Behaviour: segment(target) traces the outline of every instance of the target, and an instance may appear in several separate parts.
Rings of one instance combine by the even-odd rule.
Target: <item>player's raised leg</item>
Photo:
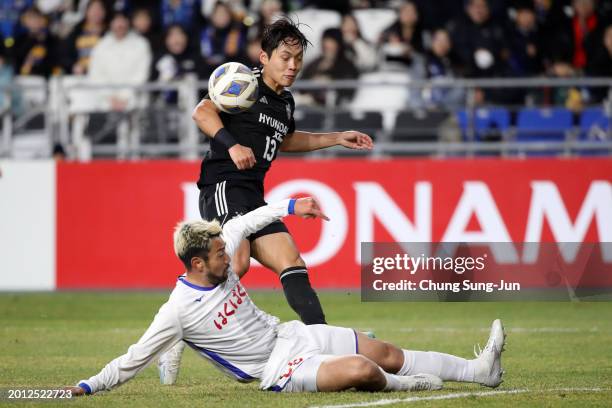
[[[470,360],[448,354],[429,351],[415,351],[403,349],[386,342],[370,338],[362,333],[357,333],[358,343],[358,352],[372,360],[387,372],[403,376],[425,373],[434,375],[446,381],[475,382],[486,386],[495,388],[501,384],[503,372],[501,365],[501,354],[504,349],[505,335],[500,319],[493,322],[487,344],[477,357]]]
[[[325,317],[319,299],[310,282],[307,268],[304,261],[301,257],[291,235],[285,232],[280,232],[257,237],[251,244],[251,255],[263,265],[279,275],[288,303],[305,324],[326,324]]]

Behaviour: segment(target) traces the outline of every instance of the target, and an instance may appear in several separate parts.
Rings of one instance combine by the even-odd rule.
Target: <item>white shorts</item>
[[[358,342],[356,332],[352,329],[326,325],[312,325],[306,326],[301,324],[300,328],[301,336],[300,343],[307,343],[309,348],[295,347],[297,354],[293,355],[286,364],[280,377],[285,379],[278,382],[279,385],[271,388],[276,391],[289,392],[317,392],[316,380],[318,370],[322,362],[334,356],[353,355],[358,353]],[[303,353],[297,352],[302,349],[307,351]]]

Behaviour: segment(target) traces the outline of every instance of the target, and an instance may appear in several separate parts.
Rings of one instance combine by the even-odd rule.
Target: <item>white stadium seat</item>
[[[374,44],[378,42],[381,32],[397,20],[397,11],[390,9],[363,9],[354,11],[355,19],[356,17],[362,35],[364,39]]]
[[[304,65],[316,58],[319,54],[321,47],[321,37],[324,31],[329,28],[338,28],[341,23],[341,17],[339,13],[334,11],[328,10],[305,9],[289,14],[294,21],[307,25],[299,27],[312,44],[307,50],[304,56]]]
[[[43,106],[46,104],[47,94],[47,84],[46,79],[42,76],[16,76],[14,79],[17,86],[21,88],[22,101],[25,108],[29,108],[33,106]]]
[[[352,109],[359,111],[381,111],[383,114],[383,127],[386,129],[392,129],[397,111],[404,109],[407,105],[409,98],[410,90],[408,86],[410,79],[409,73],[403,72],[390,72],[375,72],[361,75],[359,82],[364,85],[359,87],[351,104]],[[381,84],[373,87],[366,84]]]

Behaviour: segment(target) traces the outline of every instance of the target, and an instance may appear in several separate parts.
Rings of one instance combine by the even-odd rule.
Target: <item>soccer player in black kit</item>
[[[218,219],[222,224],[239,214],[243,214],[266,204],[264,200],[264,178],[278,152],[307,152],[338,145],[353,149],[370,150],[374,144],[368,135],[355,131],[324,133],[313,133],[296,130],[293,115],[295,105],[292,95],[286,88],[293,84],[302,67],[304,54],[308,41],[291,19],[281,18],[266,28],[262,38],[261,67],[253,70],[259,81],[259,93],[257,102],[247,111],[237,114],[228,114],[220,111],[209,98],[204,98],[193,111],[193,119],[204,133],[211,138],[211,150],[202,162],[198,186],[200,190],[199,210],[204,219]],[[233,270],[241,277],[248,271],[251,256],[279,275],[288,303],[305,324],[326,324],[325,317],[319,300],[309,281],[306,265],[284,223],[278,221],[252,235],[244,241],[232,260]],[[182,349],[179,345],[161,357],[159,365],[162,383],[169,384],[175,383]]]

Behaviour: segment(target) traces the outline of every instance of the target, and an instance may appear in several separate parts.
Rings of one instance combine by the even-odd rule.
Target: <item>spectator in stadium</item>
[[[51,75],[58,66],[57,51],[57,39],[48,31],[48,19],[35,7],[31,7],[24,12],[22,16],[22,23],[26,31],[17,37],[14,45],[11,50],[15,67],[15,72],[20,75],[36,75],[47,76]]]
[[[63,42],[61,53],[61,62],[64,72],[78,75],[82,75],[86,74],[89,68],[91,53],[94,47],[99,41],[105,33],[107,26],[106,22],[107,12],[105,4],[102,0],[91,0],[87,6],[84,20],[75,27],[69,35]]]
[[[88,77],[91,82],[97,84],[128,84],[139,85],[145,83],[149,78],[151,63],[151,52],[148,42],[140,35],[130,30],[130,21],[126,15],[120,12],[114,15],[110,24],[110,30],[99,42],[94,48],[92,52]],[[122,111],[133,108],[136,104],[136,96],[134,90],[130,89],[109,90],[99,91],[98,96],[92,99],[98,109],[105,110]]]
[[[573,55],[572,62],[574,67],[578,69],[585,69],[588,59],[592,58],[597,45],[597,41],[601,35],[601,17],[596,14],[595,7],[595,0],[573,0],[572,7],[574,15],[571,21],[571,26],[573,42]]]
[[[241,26],[234,22],[232,11],[227,4],[219,2],[215,6],[209,21],[201,30],[199,35],[200,47],[200,54],[208,67],[205,77],[211,73],[215,67],[238,56],[245,41],[245,36]]]
[[[426,66],[427,78],[434,81],[451,79],[456,76],[454,64],[451,57],[452,42],[447,31],[443,29],[438,29],[432,34],[431,49],[426,52]],[[430,90],[424,90],[423,98],[425,102],[434,106],[442,106],[448,108],[458,108],[464,101],[464,93],[462,89],[458,88],[443,88],[435,87]]]
[[[15,43],[15,38],[24,31],[21,22],[21,16],[24,11],[34,5],[34,0],[21,0],[19,1],[0,1],[0,35],[4,43],[4,46],[8,49],[12,48]]]
[[[283,10],[281,1],[277,0],[263,0],[257,14],[258,16],[256,22],[250,28],[248,32],[248,37],[251,38],[256,37],[261,38],[263,34],[264,28],[269,25],[273,22],[275,17],[279,16]]]
[[[437,0],[433,1],[429,0],[415,0],[419,13],[423,29],[427,31],[433,31],[439,28],[446,26],[449,21],[462,13],[464,1],[450,0]]]
[[[564,12],[563,3],[558,1],[546,0],[534,0],[533,3],[539,33],[540,51],[544,70],[547,71],[552,67],[553,63],[561,58],[564,59],[571,58],[572,40],[572,36],[570,26],[567,21],[567,17]]]
[[[166,32],[165,41],[165,48],[163,52],[157,55],[153,65],[152,80],[158,80],[164,82],[178,80],[189,74],[197,75],[202,66],[201,57],[190,48],[187,34],[181,25],[171,25]],[[163,95],[164,100],[169,103],[177,103],[177,96],[175,91],[165,91]]]
[[[524,1],[519,3],[515,9],[515,15],[514,24],[510,29],[506,37],[509,44],[510,51],[509,64],[509,74],[514,77],[533,76],[537,75],[542,72],[542,67],[540,55],[539,33],[536,20],[536,16],[530,1],[526,2]]]
[[[236,58],[236,61],[240,62],[250,68],[259,67],[261,64],[259,60],[259,56],[261,52],[261,37],[253,37],[248,39],[246,47],[242,52],[238,58]]]
[[[575,87],[558,87],[551,89],[545,89],[544,94],[544,104],[551,104],[554,106],[563,106],[575,112],[579,112],[583,109],[585,100],[588,95],[582,90]],[[561,58],[555,61],[549,70],[549,76],[556,78],[573,78],[578,77],[578,72],[573,66],[570,60],[565,60]]]
[[[587,75],[594,77],[612,77],[612,23],[605,28],[603,33],[603,37],[600,44],[595,51],[593,57],[587,63],[586,71]],[[591,98],[593,102],[601,102],[608,96],[609,88],[605,87],[601,88],[595,88],[591,90]]]
[[[466,75],[472,77],[492,77],[500,75],[504,72],[505,66],[502,56],[506,51],[503,26],[491,19],[487,0],[467,0],[465,14],[451,21],[447,27],[454,44],[454,50],[465,70]]]
[[[374,46],[364,39],[361,33],[358,22],[353,14],[347,14],[343,16],[341,26],[342,36],[347,55],[348,58],[353,62],[360,72],[366,72],[374,70],[376,68],[378,61],[378,55]]]
[[[149,8],[140,8],[133,11],[131,20],[132,26],[135,32],[147,39],[153,55],[157,55],[163,51],[164,41],[160,33],[160,31],[155,25],[153,17]]]
[[[200,7],[200,0],[161,0],[160,6],[161,10],[161,20],[162,26],[165,30],[171,25],[176,24],[180,25],[184,28],[186,32],[190,33],[194,32],[201,18]]]
[[[406,1],[400,4],[398,11],[398,18],[392,25],[385,29],[381,35],[380,44],[382,45],[385,55],[393,57],[393,59],[403,61],[409,64],[413,54],[415,51],[419,53],[423,51],[423,35],[419,20],[419,15],[416,5],[411,1]]]
[[[323,32],[321,43],[321,55],[304,67],[303,78],[330,82],[334,80],[351,79],[356,79],[359,75],[358,69],[348,57],[342,37],[342,32],[336,28],[329,28]],[[349,103],[354,94],[354,89],[339,90],[338,95],[337,104]],[[325,105],[326,101],[326,93],[321,91],[310,93],[316,104]]]
[[[62,144],[58,142],[54,144],[52,151],[52,156],[53,160],[58,161],[62,161],[66,160],[66,152]]]

